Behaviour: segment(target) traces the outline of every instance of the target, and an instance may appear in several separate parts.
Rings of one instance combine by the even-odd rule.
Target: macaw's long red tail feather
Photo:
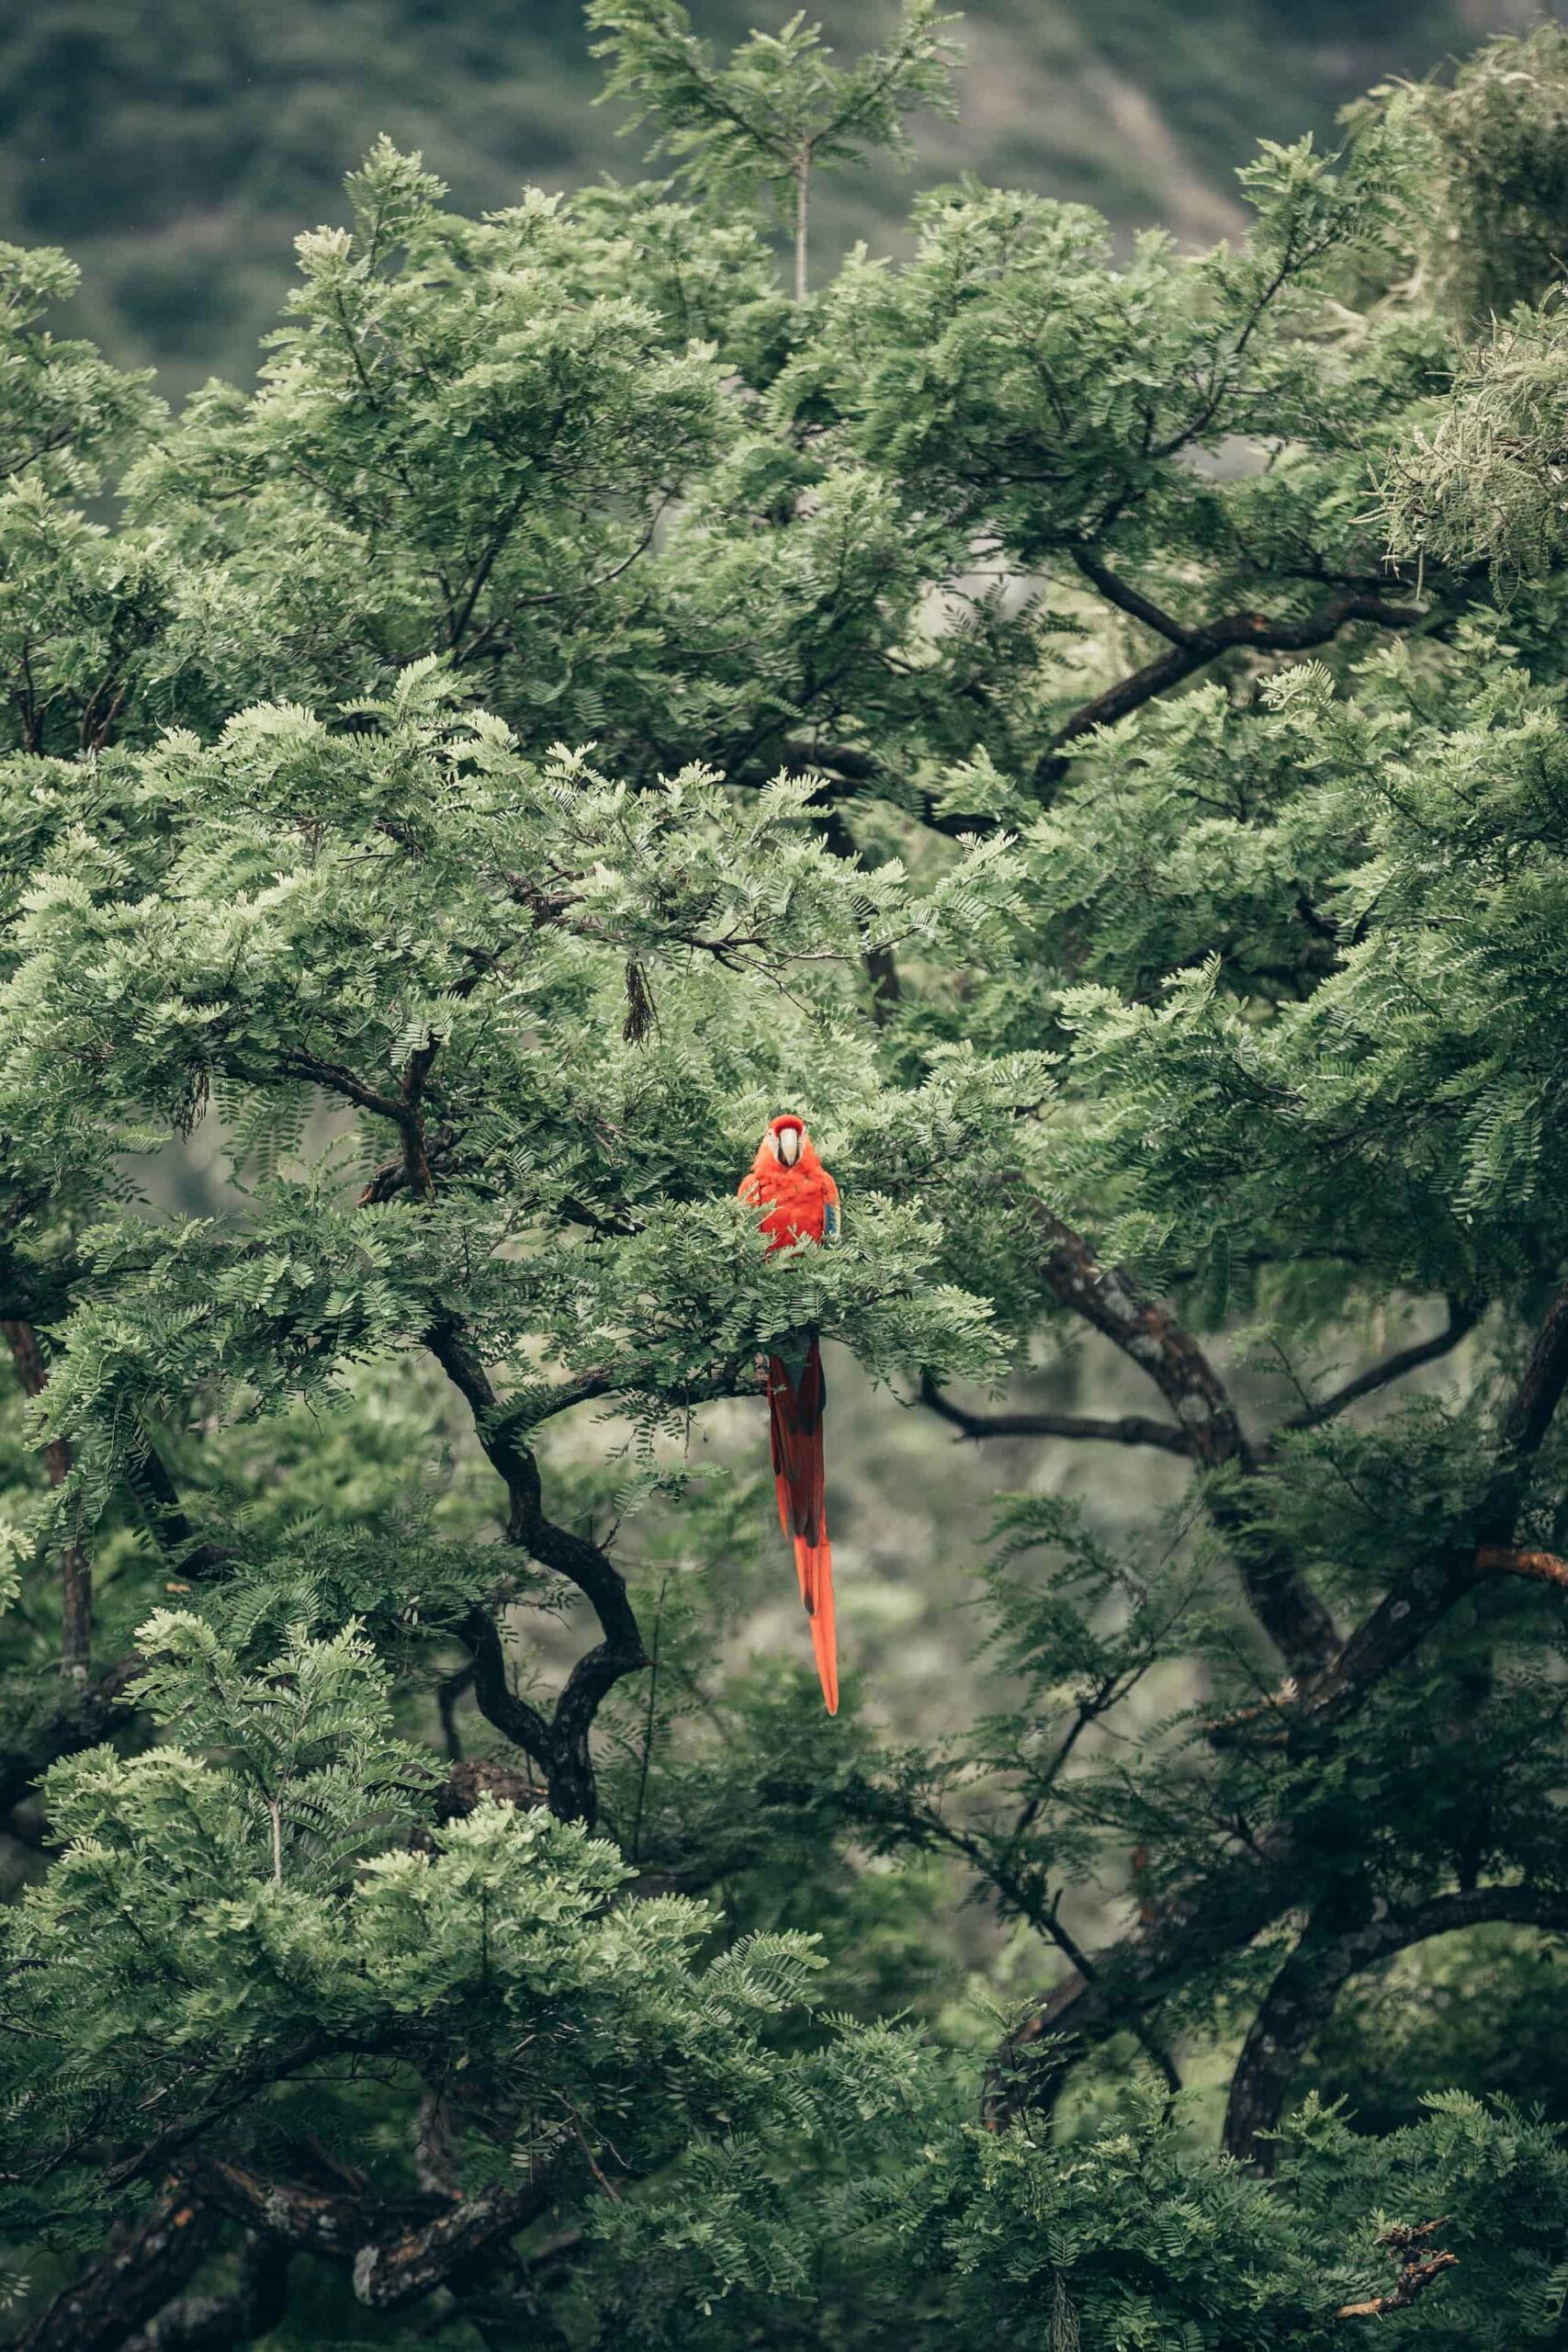
[[[773,1460],[782,1530],[793,1539],[802,1601],[811,1620],[813,1646],[828,1713],[836,1714],[838,1704],[835,1623],[830,1550],[826,1528],[823,1437],[824,1381],[818,1342],[811,1334],[798,1350],[767,1359]]]
[[[836,1625],[830,1546],[824,1529],[820,1543],[809,1546],[796,1538],[796,1561],[805,1605],[810,1619],[813,1648],[827,1711],[831,1716],[838,1713],[839,1698],[836,1648]]]

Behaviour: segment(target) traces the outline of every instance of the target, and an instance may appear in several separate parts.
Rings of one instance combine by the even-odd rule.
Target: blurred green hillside
[[[0,237],[65,245],[86,273],[73,323],[123,364],[157,364],[174,398],[212,372],[248,379],[258,336],[275,318],[299,228],[341,216],[341,178],[378,132],[422,150],[466,210],[510,202],[523,182],[567,187],[608,169],[635,175],[641,150],[593,100],[599,79],[573,0],[17,0],[0,15]],[[936,181],[963,167],[1094,203],[1123,228],[1157,220],[1195,239],[1222,233],[1235,217],[1230,175],[1258,138],[1328,132],[1337,106],[1385,74],[1423,74],[1486,35],[1535,18],[1530,0],[974,0],[964,27],[970,59],[961,121],[920,126],[920,178]],[[892,237],[908,189],[874,173],[822,190],[822,246]],[[785,0],[691,0],[696,28],[724,43],[787,13]],[[892,12],[884,0],[835,0],[820,11],[834,41],[853,50],[881,34]]]

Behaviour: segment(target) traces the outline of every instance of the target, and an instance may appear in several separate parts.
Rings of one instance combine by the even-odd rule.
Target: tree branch
[[[1195,634],[1123,580],[1088,547],[1072,549],[1072,559],[1077,568],[1100,595],[1172,645],[1184,648],[1192,646]]]
[[[1290,1736],[1296,1705],[1303,1695],[1292,1682],[1259,1702],[1212,1721],[1205,1729],[1209,1740],[1216,1747],[1225,1746],[1248,1726],[1272,1716],[1276,1728],[1266,1745],[1284,1746]],[[1483,1544],[1476,1549],[1473,1560],[1474,1570],[1484,1574],[1504,1573],[1568,1589],[1568,1560],[1547,1551]]]
[[[1486,1572],[1500,1572],[1568,1588],[1568,1562],[1556,1555],[1540,1550],[1520,1550],[1511,1547],[1483,1545],[1476,1550],[1475,1566]]]
[[[279,1073],[318,1086],[403,1128],[409,1117],[405,1104],[398,1099],[379,1092],[341,1065],[324,1062],[304,1054],[290,1051],[279,1057],[276,1066]]]
[[[1456,1891],[1405,1910],[1375,1909],[1368,1897],[1356,1922],[1313,1921],[1279,1971],[1254,2018],[1233,2075],[1224,2131],[1226,2152],[1263,2172],[1272,2173],[1277,2156],[1270,2135],[1277,2128],[1292,2082],[1313,2038],[1331,2015],[1344,1984],[1353,1976],[1411,1946],[1464,1928],[1498,1921],[1568,1932],[1568,1891],[1507,1884]]]
[[[1232,1468],[1249,1478],[1258,1464],[1227,1391],[1197,1342],[1122,1270],[1103,1265],[1089,1242],[1038,1202],[1032,1212],[1043,1246],[1042,1279],[1059,1302],[1085,1319],[1144,1370],[1160,1390],[1184,1435],[1185,1448],[1200,1469],[1212,1473]],[[1337,1652],[1339,1640],[1331,1618],[1293,1560],[1259,1538],[1251,1522],[1243,1490],[1215,1483],[1207,1498],[1211,1517],[1235,1554],[1245,1590],[1256,1616],[1299,1679],[1321,1671]]]
[[[1420,609],[1390,604],[1376,594],[1348,589],[1337,593],[1314,612],[1292,621],[1252,613],[1235,614],[1200,624],[1174,638],[1168,650],[1096,695],[1057,728],[1036,764],[1033,782],[1041,790],[1056,782],[1066,769],[1068,748],[1086,733],[1114,723],[1179,684],[1225,652],[1242,647],[1259,652],[1308,650],[1329,642],[1349,621],[1371,621],[1392,630],[1415,628],[1430,616]],[[1111,599],[1131,612],[1136,594],[1100,566],[1106,579],[1115,582],[1117,593]],[[1148,624],[1168,638],[1181,626],[1163,616]],[[1085,569],[1080,552],[1074,552],[1080,570]]]
[[[512,1691],[500,1630],[489,1608],[478,1604],[465,1617],[460,1631],[471,1655],[475,1701],[485,1719],[535,1760],[548,1777],[554,1756],[553,1726],[541,1713]]]
[[[1219,1491],[1209,1506],[1217,1524],[1235,1544],[1254,1610],[1289,1657],[1298,1650],[1297,1682],[1250,1713],[1277,1713],[1280,1739],[1292,1738],[1304,1716],[1342,1705],[1412,1648],[1421,1631],[1408,1632],[1401,1603],[1415,1616],[1411,1592],[1426,1605],[1421,1632],[1483,1573],[1481,1551],[1508,1552],[1495,1566],[1555,1582],[1555,1555],[1539,1555],[1529,1567],[1509,1544],[1531,1456],[1544,1437],[1568,1377],[1568,1290],[1566,1285],[1549,1311],[1504,1421],[1497,1475],[1480,1517],[1487,1542],[1404,1581],[1342,1647],[1313,1657],[1327,1617],[1289,1561],[1258,1545],[1247,1525],[1244,1498]],[[1291,1871],[1289,1843],[1280,1832],[1237,1863],[1234,1873],[1169,1898],[1100,1960],[1092,1977],[1077,1969],[1002,2046],[987,2086],[986,2112],[998,2124],[1054,2091],[1075,2057],[1115,2031],[1192,1973],[1243,1947],[1290,1907],[1299,1881]],[[1048,1288],[1147,1371],[1190,1432],[1192,1455],[1205,1467],[1252,1472],[1257,1464],[1224,1389],[1190,1338],[1122,1272],[1103,1267],[1088,1243],[1043,1207],[1035,1211],[1047,1245],[1043,1272]],[[1213,1736],[1234,1728],[1243,1717],[1215,1727]]]
[[[265,2178],[236,2160],[208,2156],[194,2170],[196,2185],[204,2200],[248,2227],[265,2231],[294,2250],[352,2264],[365,2246],[422,2226],[449,2209],[450,2200],[438,2193],[415,2192],[400,2196],[360,2194]]]
[[[876,756],[857,747],[834,742],[810,743],[793,738],[782,744],[783,765],[797,773],[814,773],[825,780],[812,806],[819,806],[825,798],[852,797],[858,787],[873,787],[890,792],[897,781]],[[930,829],[953,839],[994,829],[997,820],[993,816],[941,810],[928,795],[910,786],[919,818]],[[835,792],[835,779],[850,788],[846,793]]]
[[[1056,1438],[1106,1442],[1133,1446],[1147,1446],[1187,1456],[1190,1450],[1185,1433],[1175,1425],[1132,1414],[1111,1419],[1036,1411],[980,1414],[969,1411],[947,1397],[929,1373],[921,1373],[919,1400],[924,1407],[959,1430],[964,1437],[976,1441],[996,1438]]]
[[[1396,2285],[1390,2293],[1339,2306],[1332,2315],[1336,2319],[1365,2317],[1381,2318],[1390,2312],[1406,2308],[1444,2271],[1458,2266],[1458,2256],[1443,2249],[1427,2255],[1424,2249],[1433,2234],[1446,2225],[1446,2218],[1414,2226],[1394,2223],[1379,2235],[1378,2244],[1388,2248],[1399,2267]]]
[[[1328,1396],[1303,1408],[1281,1425],[1283,1430],[1296,1431],[1315,1428],[1333,1419],[1352,1403],[1379,1391],[1415,1370],[1450,1352],[1473,1329],[1480,1317],[1480,1309],[1450,1297],[1445,1327],[1430,1339],[1404,1348],[1341,1385]],[[1273,1440],[1261,1452],[1272,1452]]]
[[[546,2211],[555,2192],[549,2180],[513,2188],[495,2185],[459,2203],[419,2230],[408,2232],[389,2245],[376,2244],[364,2248],[354,2263],[353,2278],[356,2299],[374,2310],[399,2310],[444,2282],[453,2270],[536,2220]]]
[[[491,1380],[457,1317],[447,1315],[426,1334],[429,1348],[469,1406],[481,1447],[506,1487],[509,1502],[506,1540],[579,1587],[594,1609],[604,1638],[574,1666],[549,1721],[509,1690],[500,1634],[487,1609],[471,1612],[464,1630],[473,1650],[476,1701],[491,1721],[525,1748],[546,1771],[553,1811],[592,1824],[598,1809],[589,1738],[599,1704],[619,1679],[648,1663],[625,1581],[601,1547],[550,1521],[545,1514],[537,1460],[507,1422]]]
[[[1468,1540],[1422,1559],[1394,1584],[1317,1676],[1306,1683],[1290,1711],[1296,1724],[1337,1720],[1415,1649],[1504,1553],[1510,1553],[1532,1463],[1549,1430],[1568,1383],[1568,1283],[1552,1298],[1501,1425],[1493,1479],[1478,1508]]]
[[[224,2352],[270,2332],[281,2324],[288,2308],[289,2251],[267,2233],[249,2233],[240,2250],[236,2285],[227,2295],[191,2295],[172,2302],[121,2346],[120,2352]]]
[[[230,1556],[221,1547],[196,1535],[175,1480],[156,1446],[143,1429],[139,1429],[140,1450],[126,1462],[124,1476],[157,1547],[182,1576],[198,1580],[221,1566]]]
[[[45,2312],[16,2339],[11,2352],[119,2352],[128,2333],[153,2317],[185,2284],[211,2246],[217,2233],[218,2214],[182,2184],[164,2199],[128,2240],[107,2254],[79,2279],[55,2298]]]
[[[1003,2128],[1026,2109],[1052,2108],[1073,2064],[1199,1974],[1245,1947],[1290,1907],[1300,1886],[1282,1833],[1252,1849],[1227,1871],[1158,1903],[1130,1934],[1095,1961],[1092,1973],[1078,1966],[1055,1988],[1038,2008],[1008,2034],[992,2061],[983,2093],[984,2118],[993,2130]]]
[[[218,2208],[297,2248],[350,2267],[356,2300],[373,2310],[400,2309],[440,2286],[453,2268],[539,2217],[557,2191],[551,2176],[513,2188],[496,2184],[470,2198],[454,2200],[429,2191],[400,2198],[359,2196],[268,2180],[229,2160],[207,2161],[199,2175],[202,2191]]]

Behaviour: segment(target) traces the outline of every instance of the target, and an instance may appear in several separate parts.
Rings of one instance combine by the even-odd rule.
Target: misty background
[[[645,134],[617,137],[625,111],[593,105],[600,79],[576,0],[15,0],[0,15],[0,238],[62,245],[84,268],[83,288],[68,322],[122,365],[157,366],[164,392],[175,401],[211,374],[248,382],[287,285],[299,231],[345,217],[340,182],[378,133],[422,151],[464,211],[510,204],[525,183],[565,189],[604,173],[642,176]],[[818,274],[856,237],[896,251],[911,191],[964,171],[1098,207],[1123,232],[1158,222],[1190,243],[1211,241],[1240,224],[1233,175],[1258,138],[1332,140],[1337,109],[1384,76],[1424,76],[1494,33],[1523,29],[1545,13],[1530,0],[974,0],[960,28],[969,59],[958,121],[916,119],[919,164],[911,178],[884,167],[821,183],[816,254]],[[788,0],[690,0],[694,29],[723,45],[784,21]],[[808,13],[846,52],[874,43],[895,18],[894,0],[836,0]]]

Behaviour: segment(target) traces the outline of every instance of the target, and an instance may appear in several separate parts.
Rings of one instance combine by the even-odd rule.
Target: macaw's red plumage
[[[835,1620],[830,1551],[825,1520],[823,1414],[826,1395],[818,1333],[810,1327],[775,1338],[766,1362],[773,1461],[782,1528],[793,1540],[802,1600],[811,1623],[813,1646],[828,1713],[836,1714],[838,1704]],[[784,1114],[771,1123],[739,1193],[763,1212],[759,1221],[771,1252],[805,1239],[819,1244],[838,1236],[839,1195],[833,1178],[823,1167],[798,1116]]]

